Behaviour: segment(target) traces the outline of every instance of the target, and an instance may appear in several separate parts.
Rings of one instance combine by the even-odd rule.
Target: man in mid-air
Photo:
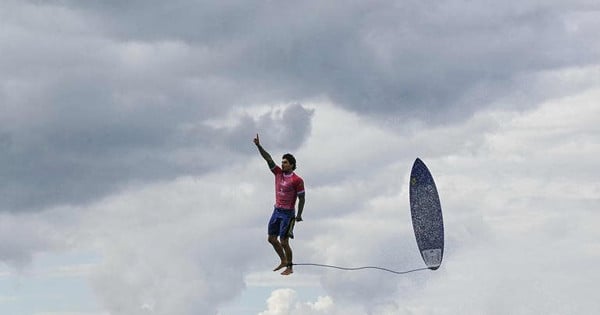
[[[269,153],[261,146],[258,133],[254,141],[260,153],[267,163],[271,171],[275,176],[275,201],[274,210],[268,225],[268,241],[273,247],[279,257],[281,262],[273,271],[277,271],[285,267],[286,269],[280,274],[285,275],[293,274],[293,259],[292,250],[289,244],[289,239],[293,237],[293,229],[295,221],[302,222],[302,214],[305,202],[305,196],[304,183],[302,178],[294,173],[296,166],[296,161],[293,155],[288,153],[282,156],[281,167],[276,165]],[[298,199],[298,215],[295,214],[295,207],[296,199]]]

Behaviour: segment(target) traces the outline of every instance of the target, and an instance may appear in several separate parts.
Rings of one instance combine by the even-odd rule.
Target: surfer
[[[273,212],[268,225],[268,241],[273,247],[280,259],[280,264],[272,271],[277,271],[285,267],[286,269],[280,274],[285,275],[293,274],[293,257],[292,250],[289,243],[289,239],[294,237],[293,232],[294,223],[302,221],[302,214],[305,202],[305,196],[304,183],[302,178],[294,173],[296,166],[296,161],[294,156],[289,153],[284,154],[281,162],[281,166],[276,165],[269,153],[261,146],[258,133],[253,141],[257,147],[260,154],[266,161],[270,170],[275,176],[275,203]],[[296,199],[298,199],[298,215],[295,214],[295,209]]]

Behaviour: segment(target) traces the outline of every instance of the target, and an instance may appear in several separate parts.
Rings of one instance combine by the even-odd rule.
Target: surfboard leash
[[[397,274],[405,274],[420,271],[427,270],[430,268],[425,267],[411,270],[403,271],[399,271],[393,270],[386,268],[374,266],[352,267],[343,267],[331,265],[324,264],[308,263],[292,263],[291,266],[311,266],[331,268],[342,270],[350,271],[354,271],[366,269],[375,269],[392,273]]]

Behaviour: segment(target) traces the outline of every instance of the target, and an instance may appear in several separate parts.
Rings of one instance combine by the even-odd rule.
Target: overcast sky
[[[595,1],[258,1],[154,1],[0,0],[0,308],[2,315],[95,315],[182,314],[254,315],[523,314],[589,314],[599,311],[600,245],[600,42],[596,39],[600,24],[600,5]],[[445,258],[440,269],[399,276],[377,271],[346,272],[298,265],[290,278],[269,271],[279,262],[266,239],[266,226],[273,204],[273,177],[251,141],[257,132],[276,162],[286,152],[294,153],[307,190],[304,221],[296,225],[295,261],[353,266],[375,265],[400,270],[424,267],[413,236],[408,203],[408,177],[413,160],[420,156],[432,172],[440,192],[446,232]]]

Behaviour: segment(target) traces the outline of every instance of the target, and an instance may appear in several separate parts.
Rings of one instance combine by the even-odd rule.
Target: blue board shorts
[[[272,215],[269,221],[268,228],[268,235],[272,236],[275,235],[285,238],[294,238],[293,234],[293,230],[295,222],[295,209],[284,209],[275,207]]]

